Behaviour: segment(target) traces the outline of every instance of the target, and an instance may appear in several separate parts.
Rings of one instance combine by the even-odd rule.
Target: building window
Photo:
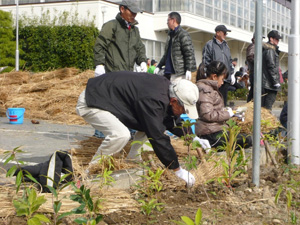
[[[204,5],[201,3],[196,2],[196,14],[199,15],[204,16]]]
[[[243,28],[243,19],[239,17],[237,19],[237,24],[238,28],[244,29]]]
[[[208,6],[206,6],[205,9],[205,17],[212,19],[213,19],[213,11],[212,7]]]
[[[222,22],[226,24],[229,24],[229,14],[224,12],[222,14]]]
[[[221,8],[221,1],[219,0],[214,0],[214,7],[217,8]]]
[[[230,25],[235,26],[236,26],[236,16],[234,15],[230,15]]]
[[[222,5],[223,9],[224,12],[228,12],[229,10],[229,5],[228,0],[223,0],[223,7]]]
[[[230,13],[232,14],[236,14],[236,4],[231,3],[230,6]]]
[[[221,11],[217,9],[214,9],[214,20],[221,21]]]

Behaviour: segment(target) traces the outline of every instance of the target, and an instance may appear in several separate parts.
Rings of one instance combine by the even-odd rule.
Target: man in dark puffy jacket
[[[263,48],[262,59],[263,57],[262,68],[262,99],[261,106],[267,109],[271,110],[276,98],[277,93],[280,88],[279,64],[279,49],[278,44],[280,39],[282,38],[277,30],[273,30],[268,33],[268,37],[269,41],[264,44]]]
[[[157,74],[162,67],[165,66],[164,74],[169,80],[174,81],[180,79],[184,79],[191,80],[195,81],[196,77],[196,64],[193,44],[190,36],[188,32],[183,29],[180,25],[181,21],[181,17],[179,13],[175,12],[171,12],[168,16],[167,25],[168,25],[169,31],[166,43],[164,54],[153,74]]]
[[[177,156],[171,144],[170,138],[163,133],[167,130],[179,136],[184,136],[183,130],[180,127],[180,115],[185,112],[192,119],[198,118],[198,114],[196,106],[199,96],[199,92],[197,86],[190,81],[186,80],[182,80],[172,83],[163,76],[151,76],[147,73],[123,72],[111,72],[98,77],[89,79],[86,89],[79,97],[76,109],[78,114],[82,117],[95,128],[102,131],[106,137],[98,149],[90,165],[97,163],[100,155],[113,155],[120,152],[128,142],[130,138],[130,133],[127,127],[138,130],[133,141],[136,142],[131,148],[129,155],[140,156],[140,142],[144,142],[148,138],[157,156],[166,167],[174,170],[176,175],[180,178],[184,180],[191,186],[194,182],[194,177],[185,170],[180,168]],[[202,146],[205,142],[209,145],[208,140],[201,140],[196,136],[194,140],[199,141]]]
[[[116,19],[110,21],[104,24],[98,37],[96,40],[94,48],[94,62],[96,67],[95,72],[95,76],[99,76],[106,72],[119,71],[133,71],[135,63],[140,66],[141,72],[147,72],[147,63],[146,65],[147,58],[145,54],[145,47],[141,40],[139,29],[135,26],[139,23],[135,19],[137,13],[143,11],[138,6],[136,1],[132,0],[123,0],[119,7],[120,12],[117,14]]]
[[[226,66],[228,72],[227,77],[224,81],[223,85],[218,89],[221,93],[223,97],[225,107],[227,104],[227,98],[228,88],[229,86],[234,84],[235,82],[234,72],[234,68],[232,64],[232,61],[230,49],[225,39],[227,35],[228,32],[232,32],[224,25],[218,25],[215,29],[215,35],[212,40],[208,41],[205,45],[202,52],[202,62],[206,66],[207,66],[213,61],[219,61],[223,62]]]

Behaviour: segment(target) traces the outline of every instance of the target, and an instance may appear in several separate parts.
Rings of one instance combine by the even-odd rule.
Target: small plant
[[[157,199],[150,199],[149,201],[147,200],[139,200],[137,201],[141,203],[141,209],[143,213],[149,217],[153,212],[153,210],[162,211],[164,207],[163,206],[164,204],[163,203],[159,203]]]
[[[110,170],[109,171],[106,167],[103,172],[101,172],[103,173],[97,176],[98,177],[103,178],[101,179],[100,180],[100,189],[101,189],[105,186],[111,186],[115,181],[115,179],[110,175],[114,172]]]
[[[43,195],[38,197],[36,192],[34,188],[30,189],[26,188],[23,192],[22,198],[14,200],[13,199],[13,204],[16,209],[17,216],[25,216],[28,225],[42,224],[41,223],[41,222],[45,222],[50,223],[50,221],[47,217],[42,214],[40,214],[36,213],[40,206],[46,202],[46,200]]]
[[[202,210],[199,208],[197,211],[196,216],[195,214],[195,219],[194,221],[190,218],[186,216],[181,216],[181,218],[183,222],[174,220],[171,221],[173,222],[180,225],[198,225],[202,224]]]
[[[71,211],[75,214],[83,214],[87,212],[88,212],[88,218],[84,217],[80,217],[75,219],[74,222],[78,223],[76,224],[91,225],[97,224],[103,219],[103,215],[99,213],[101,206],[101,202],[104,201],[100,199],[94,200],[90,194],[90,189],[88,189],[83,185],[81,185],[79,189],[74,183],[72,183],[73,190],[75,191],[75,195],[70,195],[70,199],[79,203],[81,205],[77,208]]]
[[[16,177],[16,183],[15,181],[16,189],[16,193],[18,193],[21,186],[21,184],[25,182],[25,177],[37,184],[40,185],[38,181],[27,171],[24,171],[21,167],[21,165],[24,165],[24,162],[22,160],[18,160],[17,158],[17,154],[24,153],[24,151],[20,149],[20,146],[19,146],[10,151],[5,151],[4,153],[4,157],[3,159],[5,160],[4,165],[6,165],[10,162],[16,162],[16,165],[14,165],[7,171],[6,176],[7,177],[13,177],[17,170],[19,170]],[[26,174],[24,178],[24,173]]]
[[[208,181],[209,182],[216,180],[221,184],[225,184],[227,187],[232,188],[232,180],[245,171],[244,167],[247,165],[247,160],[245,159],[245,155],[242,147],[240,146],[238,147],[242,150],[240,151],[236,151],[237,146],[237,142],[236,140],[241,128],[235,124],[237,123],[230,119],[227,123],[228,124],[228,128],[224,127],[223,130],[223,135],[225,139],[225,141],[224,145],[219,147],[219,149],[225,151],[226,155],[225,158],[221,158],[219,161],[215,161],[216,165],[214,165],[219,167],[220,163],[223,169],[223,175],[219,177],[214,178]]]
[[[54,225],[59,224],[60,224],[63,218],[74,213],[73,211],[60,214],[59,213],[62,204],[61,200],[66,197],[65,196],[61,199],[59,199],[59,194],[61,190],[62,190],[71,184],[73,182],[68,182],[62,185],[61,184],[65,181],[68,176],[72,176],[72,173],[68,173],[70,174],[66,174],[61,177],[57,185],[54,186],[58,187],[56,189],[51,186],[47,185],[46,187],[49,189],[52,194],[52,201],[54,216],[53,223]],[[46,178],[52,180],[53,183],[56,183],[55,182],[52,178],[48,177]]]
[[[280,185],[278,190],[275,196],[275,203],[278,204],[279,200],[280,197],[282,192],[285,192],[286,201],[287,211],[288,212],[287,214],[290,219],[290,222],[293,224],[297,224],[297,219],[296,211],[291,211],[292,204],[296,206],[300,204],[300,203],[294,202],[293,199],[293,192],[297,192],[296,193],[300,191],[300,181],[297,181],[292,178],[290,178],[292,179],[285,184],[281,185]]]
[[[147,223],[151,223],[152,221],[151,220],[152,214],[155,210],[159,211],[163,210],[164,206],[163,208],[164,203],[160,203],[157,198],[156,194],[162,190],[163,186],[160,180],[162,174],[165,171],[159,168],[154,171],[148,166],[149,162],[149,161],[144,162],[140,163],[140,166],[142,166],[144,173],[140,176],[142,179],[135,186],[138,191],[139,195],[139,197],[138,201],[141,205],[141,212],[147,216]],[[135,141],[135,142],[131,143],[133,144],[137,143],[143,146],[144,143]],[[143,152],[143,148],[142,146],[141,149],[141,155]]]

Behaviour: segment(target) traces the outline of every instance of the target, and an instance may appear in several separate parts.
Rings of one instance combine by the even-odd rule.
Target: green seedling
[[[300,190],[300,181],[297,181],[292,178],[290,178],[292,179],[285,184],[281,185],[280,185],[278,190],[275,196],[275,203],[278,204],[280,197],[283,192],[285,192],[287,212],[288,217],[290,217],[291,221],[292,224],[296,224],[297,220],[296,211],[295,212],[291,212],[291,208],[293,205],[296,206],[300,204],[300,203],[294,202],[293,199],[293,194],[291,193],[298,193]]]
[[[97,224],[103,219],[103,215],[99,213],[99,212],[101,208],[101,202],[104,200],[98,199],[94,200],[90,194],[90,189],[88,189],[83,185],[81,185],[79,189],[74,183],[72,183],[73,190],[75,191],[75,195],[70,195],[70,199],[79,203],[81,203],[79,207],[72,210],[73,214],[83,214],[88,213],[88,218],[84,217],[80,217],[75,219],[74,221],[78,224],[87,225],[92,225]]]
[[[198,225],[202,224],[202,210],[199,208],[197,211],[196,216],[195,214],[195,219],[194,221],[190,218],[186,216],[181,216],[181,218],[183,222],[174,220],[171,221],[173,222],[180,225]]]
[[[21,184],[25,182],[25,177],[37,184],[40,185],[38,181],[27,171],[24,171],[21,167],[21,165],[24,165],[24,162],[22,160],[18,160],[17,158],[17,154],[24,153],[26,153],[24,151],[20,149],[20,146],[19,146],[10,151],[5,151],[3,160],[5,160],[4,165],[6,165],[10,162],[15,162],[16,164],[17,165],[13,165],[8,171],[7,170],[6,177],[10,177],[14,176],[14,175],[19,168],[19,171],[16,177],[15,186],[16,184],[16,193],[18,193],[20,189],[21,185]],[[24,174],[25,172],[25,176],[24,178]]]
[[[46,200],[43,195],[38,197],[36,191],[32,188],[33,189],[26,188],[23,192],[22,198],[14,200],[13,199],[13,204],[16,210],[17,216],[25,216],[28,225],[38,225],[42,224],[42,222],[50,223],[50,221],[47,217],[42,214],[40,214],[36,213],[40,206],[46,202]]]
[[[224,145],[219,147],[219,150],[225,151],[226,155],[225,154],[225,158],[221,158],[218,162],[214,160],[216,164],[215,166],[217,166],[221,165],[223,169],[223,175],[219,177],[214,178],[206,182],[210,182],[216,180],[221,184],[225,184],[227,187],[232,188],[232,181],[239,175],[244,172],[245,172],[245,169],[244,169],[247,164],[248,159],[245,159],[243,148],[239,145],[240,151],[236,151],[237,146],[237,137],[240,132],[240,127],[236,125],[234,121],[230,119],[231,120],[227,121],[228,127],[223,127],[223,135],[225,139],[225,141]]]
[[[102,174],[96,176],[100,178],[101,178],[100,181],[100,186],[99,186],[101,190],[104,186],[111,186],[115,181],[115,179],[110,175],[114,172],[110,170],[109,171],[106,167],[103,172],[102,173]]]
[[[50,191],[52,194],[52,203],[54,215],[53,222],[54,225],[60,224],[61,223],[63,218],[74,213],[72,211],[59,214],[59,212],[61,208],[62,203],[62,199],[66,197],[64,195],[60,200],[59,197],[59,193],[65,188],[70,185],[71,185],[72,182],[70,182],[64,183],[67,177],[72,176],[72,173],[71,173],[61,176],[61,177],[58,183],[59,184],[53,185],[57,187],[56,190],[54,187],[47,185],[46,186]],[[48,177],[46,178],[49,179],[55,184],[55,182],[52,178]]]
[[[150,216],[152,214],[153,210],[162,211],[164,207],[163,206],[164,204],[163,203],[159,203],[157,199],[150,199],[149,201],[147,200],[139,200],[137,201],[141,203],[141,209],[142,213],[143,213],[148,216]]]

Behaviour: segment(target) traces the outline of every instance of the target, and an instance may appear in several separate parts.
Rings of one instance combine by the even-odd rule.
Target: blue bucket
[[[187,114],[181,114],[181,116],[180,116],[184,121],[189,120],[190,120],[191,123],[193,123],[197,121],[194,119],[190,119]],[[192,125],[191,128],[193,133],[195,134],[195,125]]]
[[[23,120],[25,111],[25,108],[8,108],[6,112],[7,119],[8,117],[9,119],[9,123],[12,124],[23,124]]]

